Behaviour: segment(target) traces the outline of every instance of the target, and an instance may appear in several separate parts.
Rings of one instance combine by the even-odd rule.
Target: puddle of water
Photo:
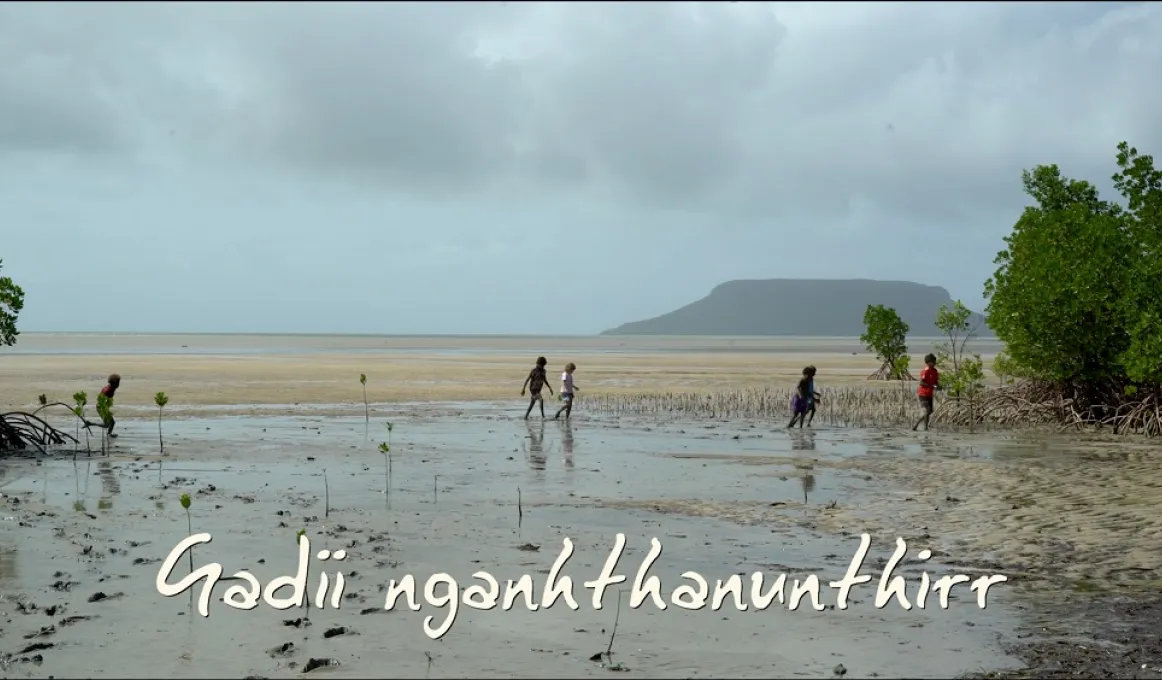
[[[602,611],[595,611],[581,583],[596,577],[619,531],[629,540],[619,569],[632,579],[654,536],[665,547],[653,570],[669,592],[689,569],[715,580],[759,570],[801,578],[814,571],[824,583],[842,576],[858,541],[811,536],[801,531],[596,507],[585,499],[684,498],[774,501],[803,494],[801,480],[750,476],[759,467],[704,456],[809,457],[822,450],[857,455],[850,431],[817,432],[810,451],[802,435],[733,440],[730,432],[693,436],[674,429],[615,429],[588,423],[508,422],[469,418],[397,422],[392,434],[391,477],[373,441],[364,440],[362,419],[244,418],[176,421],[166,435],[172,455],[158,461],[149,438],[125,434],[111,458],[9,462],[2,466],[7,521],[0,522],[0,584],[14,632],[29,634],[57,620],[56,648],[45,650],[36,674],[145,676],[163,672],[182,677],[290,676],[310,657],[335,657],[342,665],[326,673],[356,677],[389,664],[395,675],[573,677],[608,673],[587,658],[607,647],[616,609],[616,588],[607,591]],[[979,611],[966,589],[947,611],[872,607],[874,584],[855,587],[850,610],[790,611],[777,604],[762,612],[621,608],[614,659],[649,677],[823,675],[842,662],[851,677],[886,676],[948,677],[977,668],[1011,665],[994,640],[1014,627],[1012,613],[996,601]],[[177,498],[190,492],[193,529],[213,533],[213,543],[195,549],[197,564],[217,559],[229,573],[244,567],[264,581],[295,570],[295,531],[305,528],[318,548],[347,549],[348,596],[342,610],[311,610],[312,627],[301,629],[281,625],[301,613],[231,610],[218,601],[226,587],[218,587],[209,620],[191,614],[187,595],[165,600],[153,586],[159,559],[187,533],[187,518]],[[530,573],[540,589],[566,535],[578,550],[564,571],[576,581],[577,612],[560,606],[540,612],[462,610],[447,638],[434,643],[421,632],[424,616],[444,617],[439,611],[359,613],[383,608],[382,585],[412,572],[421,583],[430,573],[447,572],[466,586],[478,569],[492,572],[502,582]],[[872,489],[862,479],[820,473],[812,492],[812,503]],[[102,617],[63,627],[60,616],[13,613],[11,604],[20,593],[43,608],[63,605],[68,614]],[[871,562],[892,546],[875,546],[864,571],[879,574]],[[346,626],[353,632],[326,640],[324,629]],[[270,656],[264,650],[291,642],[290,654]],[[96,590],[119,597],[87,603]],[[834,604],[834,593],[824,587],[823,603]]]

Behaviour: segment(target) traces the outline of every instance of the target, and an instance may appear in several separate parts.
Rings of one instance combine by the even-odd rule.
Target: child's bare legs
[[[794,413],[791,420],[787,426],[787,430],[793,428],[796,422],[802,417],[800,413]]]
[[[930,418],[933,412],[933,397],[921,397],[920,399],[924,412],[920,419],[915,423],[912,429],[913,431],[917,430],[921,423],[923,423],[927,432],[930,428]]]
[[[531,396],[529,405],[524,418],[527,420],[534,406],[539,403],[540,412],[543,419],[545,416],[544,404],[543,397],[538,393]]]
[[[808,407],[806,427],[810,427],[814,417],[816,410],[814,404],[812,404]]]
[[[573,401],[572,395],[569,395],[564,398],[564,404],[557,412],[554,417],[555,419],[559,419],[563,412],[567,420],[571,414],[571,409]]]

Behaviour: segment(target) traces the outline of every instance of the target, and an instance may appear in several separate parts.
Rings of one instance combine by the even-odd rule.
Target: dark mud
[[[1141,595],[1079,593],[1065,601],[1051,603],[1043,599],[1034,610],[1042,625],[1023,625],[1019,643],[1005,645],[1009,652],[1021,660],[1024,667],[1019,669],[968,674],[966,678],[1009,680],[1029,678],[1075,678],[1156,679],[1162,676],[1162,596],[1153,593]]]

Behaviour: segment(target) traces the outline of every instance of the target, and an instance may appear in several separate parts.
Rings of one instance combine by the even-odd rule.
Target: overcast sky
[[[994,257],[1024,204],[1019,171],[1043,162],[1107,186],[1119,140],[1162,157],[1162,3],[652,4],[610,3],[321,4],[45,3],[0,4],[0,259],[27,294],[23,330],[584,334],[669,311],[737,278],[880,278],[940,285],[977,308]]]

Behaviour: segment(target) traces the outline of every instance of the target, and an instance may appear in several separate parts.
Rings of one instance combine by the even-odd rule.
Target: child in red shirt
[[[106,396],[109,400],[111,408],[116,391],[119,387],[121,377],[117,374],[113,374],[108,377],[108,383],[100,389],[100,394]],[[110,438],[115,438],[118,436],[112,432],[115,425],[115,421],[110,414],[108,425],[108,433]]]
[[[930,353],[925,356],[925,366],[920,375],[920,382],[917,393],[924,412],[923,416],[916,422],[912,430],[916,431],[922,422],[927,432],[929,428],[929,421],[934,409],[934,391],[941,389],[939,382],[939,372],[936,367],[936,356]]]

